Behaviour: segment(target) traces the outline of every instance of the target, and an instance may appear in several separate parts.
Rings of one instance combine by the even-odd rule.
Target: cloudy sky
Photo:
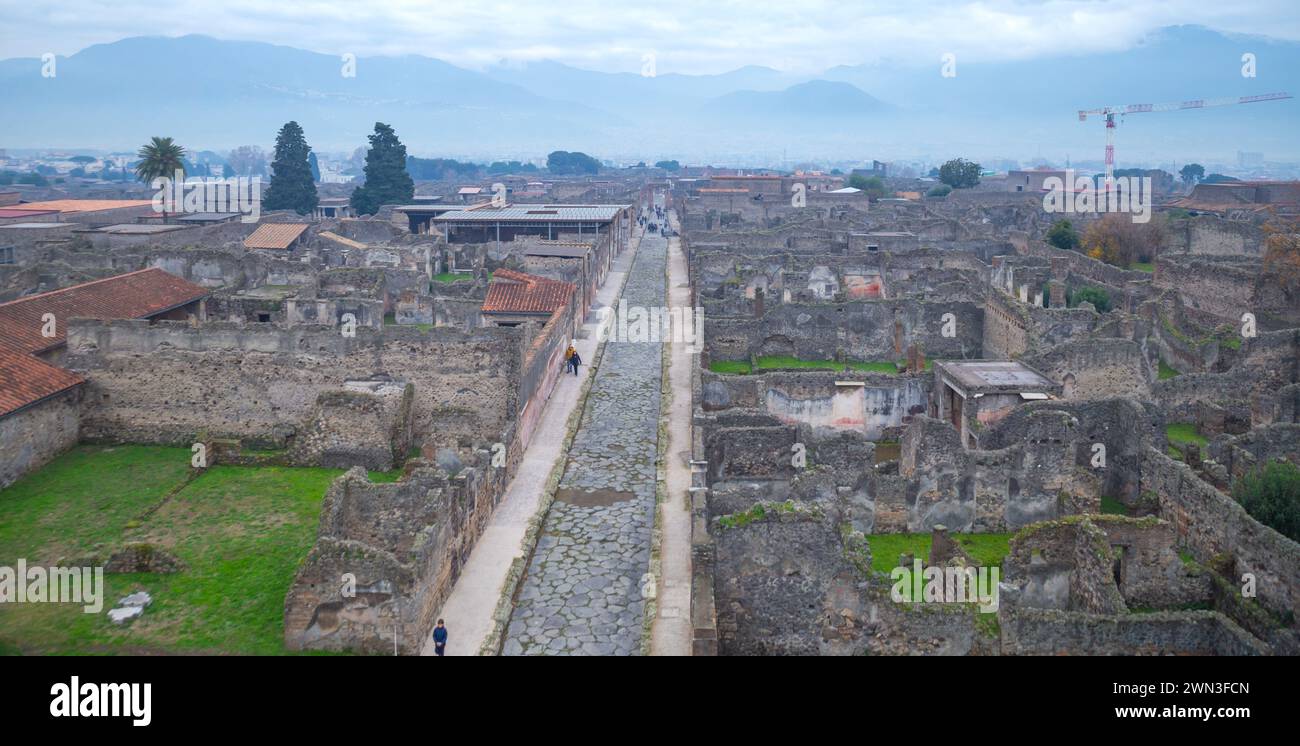
[[[1052,56],[1068,52],[1109,50],[1129,46],[1150,30],[1168,25],[1201,24],[1222,31],[1300,40],[1300,2],[1293,0],[1001,0],[958,2],[831,0],[477,0],[105,0],[0,0],[5,21],[0,30],[0,58],[71,54],[89,45],[140,35],[208,34],[219,38],[270,42],[334,54],[376,55],[423,54],[478,69],[497,63],[552,59],[597,70],[638,72],[647,54],[654,54],[657,73],[716,73],[753,63],[798,73],[818,72],[829,66],[887,59],[928,64],[947,51],[968,61]]]

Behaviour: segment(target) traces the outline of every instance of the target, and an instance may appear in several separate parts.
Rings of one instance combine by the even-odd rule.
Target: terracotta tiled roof
[[[58,210],[37,210],[23,209],[12,207],[4,207],[0,209],[0,218],[28,218],[45,215],[58,214]]]
[[[206,289],[157,268],[150,268],[58,290],[22,298],[0,305],[0,345],[20,351],[34,353],[56,348],[66,343],[66,322],[72,318],[123,319],[146,318],[198,300],[208,295]],[[43,316],[46,312],[54,314],[56,336],[49,338],[42,336]]]
[[[9,206],[13,209],[34,210],[56,210],[63,213],[74,213],[127,208],[152,206],[152,200],[70,199],[61,199],[18,204]]]
[[[486,313],[552,313],[566,304],[571,299],[575,286],[571,283],[500,268],[494,272],[482,310]]]
[[[307,229],[308,225],[301,223],[266,223],[261,225],[244,240],[243,245],[248,249],[287,249]]]
[[[55,394],[84,383],[84,379],[80,376],[48,364],[29,354],[10,349],[0,345],[0,417],[6,416]]]

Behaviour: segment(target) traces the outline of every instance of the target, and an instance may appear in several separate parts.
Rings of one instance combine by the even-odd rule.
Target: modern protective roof
[[[53,291],[21,298],[0,305],[0,344],[24,352],[37,353],[66,344],[66,322],[72,318],[117,319],[136,319],[149,317],[187,304],[205,297],[209,294],[206,289],[158,268],[149,268]],[[56,320],[54,338],[42,335],[45,313],[53,314]]]
[[[33,202],[7,206],[10,209],[33,210],[56,210],[63,213],[75,213],[152,206],[152,200],[73,199],[60,199],[45,201]]]
[[[581,205],[537,204],[510,204],[503,207],[484,206],[476,208],[447,212],[432,219],[436,223],[501,222],[610,222],[623,210],[628,209],[631,205]]]
[[[968,391],[1056,391],[1060,386],[1032,368],[1016,361],[967,361],[937,361],[933,364]]]
[[[301,223],[263,223],[243,241],[243,245],[248,249],[287,249],[307,229],[308,225]]]
[[[570,301],[575,286],[571,283],[505,269],[498,269],[493,274],[482,309],[483,313],[501,313],[550,314]]]

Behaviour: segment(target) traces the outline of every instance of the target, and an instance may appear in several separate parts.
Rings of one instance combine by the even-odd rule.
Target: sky
[[[422,54],[473,69],[547,59],[607,72],[641,72],[651,59],[657,73],[716,74],[747,65],[761,65],[798,74],[813,74],[835,65],[890,61],[928,65],[947,52],[967,61],[1044,58],[1062,54],[1123,49],[1157,27],[1195,23],[1226,32],[1300,40],[1300,2],[1294,0],[986,0],[979,2],[824,0],[465,0],[220,0],[37,0],[0,0],[0,58],[69,55],[89,46],[132,36],[204,34],[223,39],[269,42],[330,54],[383,55]]]

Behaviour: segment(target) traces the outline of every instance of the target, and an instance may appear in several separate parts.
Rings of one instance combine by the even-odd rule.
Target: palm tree
[[[160,177],[172,178],[176,172],[180,171],[183,177],[185,171],[184,164],[185,149],[174,142],[172,138],[153,136],[151,141],[140,148],[137,154],[139,161],[135,168],[136,178],[147,184]],[[166,220],[167,214],[164,208],[162,220]]]

